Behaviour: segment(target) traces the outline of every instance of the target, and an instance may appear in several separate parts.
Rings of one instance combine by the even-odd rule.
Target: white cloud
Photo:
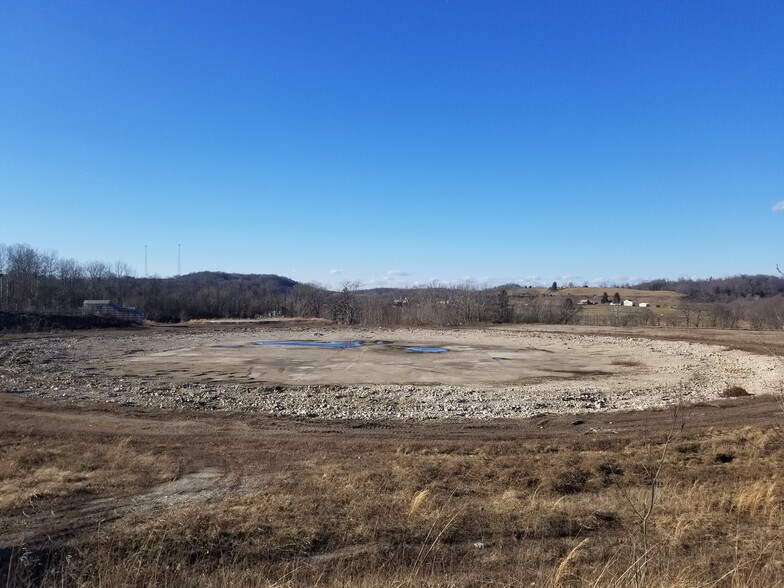
[[[772,211],[775,212],[779,212],[784,211],[784,201],[779,201],[772,207]]]
[[[383,288],[407,288],[412,286],[409,272],[397,270],[390,270],[380,274],[372,274],[365,277],[361,281],[362,289]]]
[[[337,269],[333,269],[328,272],[333,275],[338,275],[343,273],[342,270]]]

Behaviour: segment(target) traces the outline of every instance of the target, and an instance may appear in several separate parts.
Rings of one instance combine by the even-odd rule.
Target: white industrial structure
[[[93,315],[104,316],[130,322],[142,323],[144,319],[143,313],[139,308],[121,306],[109,300],[84,300],[83,305],[83,313]]]

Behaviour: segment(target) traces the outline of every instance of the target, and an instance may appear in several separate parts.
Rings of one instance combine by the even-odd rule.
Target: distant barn
[[[141,323],[144,319],[143,313],[139,308],[121,306],[109,300],[84,300],[83,305],[83,313],[85,314],[109,317],[124,321]]]

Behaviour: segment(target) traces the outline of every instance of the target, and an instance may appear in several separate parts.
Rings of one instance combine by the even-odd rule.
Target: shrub
[[[725,389],[720,395],[721,397],[726,398],[732,398],[749,396],[752,395],[743,388],[739,386],[730,386]]]

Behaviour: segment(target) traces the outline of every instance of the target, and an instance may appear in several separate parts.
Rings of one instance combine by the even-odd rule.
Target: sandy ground
[[[740,386],[752,395],[776,394],[784,389],[784,370],[778,357],[731,348],[726,331],[713,334],[722,345],[650,337],[651,333],[627,331],[611,333],[587,329],[402,329],[329,327],[322,323],[236,324],[233,328],[198,327],[69,337],[33,337],[0,340],[0,390],[75,403],[95,402],[166,409],[242,410],[271,415],[329,419],[404,420],[523,418],[540,414],[616,410],[638,410],[676,404],[716,401],[728,386]],[[356,348],[326,348],[257,344],[282,341],[357,342]],[[419,353],[408,350],[412,345],[447,349],[442,353]],[[766,334],[766,345],[781,345],[782,333]],[[743,332],[742,345],[754,345],[754,336]]]

